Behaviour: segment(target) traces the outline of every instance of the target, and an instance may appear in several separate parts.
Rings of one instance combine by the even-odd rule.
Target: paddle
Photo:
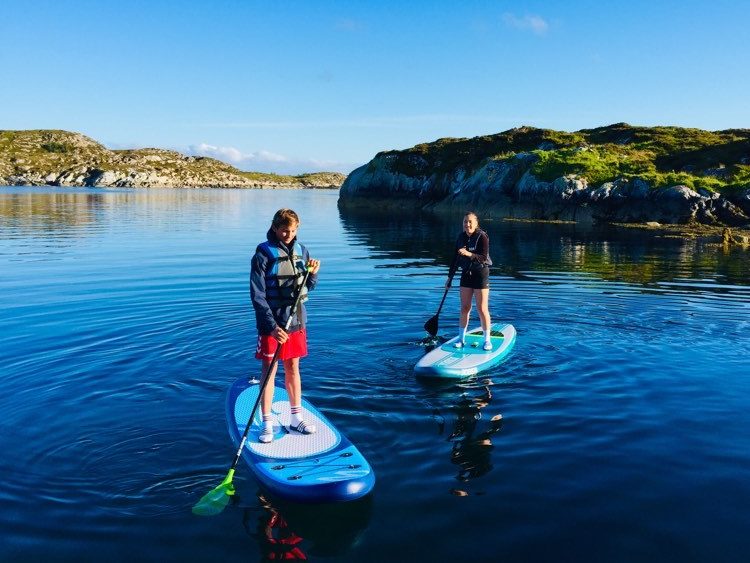
[[[424,325],[425,330],[433,337],[437,336],[438,328],[438,321],[440,313],[448,292],[451,286],[453,277],[457,269],[452,265],[449,269],[448,278],[445,290],[436,314],[427,321]]]
[[[278,360],[281,345],[277,345],[276,349],[263,379],[260,390],[244,431],[237,453],[226,477],[219,485],[204,495],[192,509],[193,514],[204,516],[211,516],[221,513],[228,503],[230,497],[236,493],[232,483],[234,473],[241,456],[252,423],[267,383]],[[300,288],[296,296],[284,329],[287,332],[300,303],[302,295],[302,289],[306,285],[310,272],[309,266],[305,272]]]

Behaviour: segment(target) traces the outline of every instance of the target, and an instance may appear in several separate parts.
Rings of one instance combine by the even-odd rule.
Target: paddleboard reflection
[[[372,509],[372,499],[371,494],[359,500],[345,503],[315,504],[298,504],[271,497],[266,493],[257,491],[257,504],[243,509],[243,525],[248,535],[256,540],[263,561],[280,560],[306,560],[310,556],[333,556],[345,554],[359,542],[370,521]]]

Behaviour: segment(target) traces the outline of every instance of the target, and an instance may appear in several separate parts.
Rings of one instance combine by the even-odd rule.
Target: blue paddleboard
[[[497,365],[509,354],[515,343],[516,337],[516,330],[512,325],[503,323],[491,324],[491,338],[492,350],[486,351],[483,348],[484,341],[482,329],[478,328],[466,333],[465,344],[464,348],[456,348],[455,344],[458,340],[458,336],[445,343],[429,352],[419,360],[414,369],[416,376],[426,377],[452,379],[471,376]]]
[[[315,434],[304,435],[288,428],[290,421],[290,410],[288,396],[284,387],[276,385],[272,413],[274,420],[274,441],[265,444],[258,441],[261,425],[260,406],[256,412],[255,418],[241,455],[257,479],[268,491],[282,498],[297,502],[331,502],[355,500],[371,492],[375,482],[374,473],[369,464],[353,444],[332,425],[330,421],[303,397],[302,404],[305,422],[316,426],[317,430]],[[229,433],[237,448],[259,392],[259,385],[241,378],[232,385],[227,396],[226,411]]]

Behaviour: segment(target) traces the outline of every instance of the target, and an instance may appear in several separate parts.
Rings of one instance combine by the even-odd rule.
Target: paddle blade
[[[222,483],[204,495],[192,509],[193,514],[201,516],[211,516],[216,515],[222,512],[235,492],[232,481],[234,469],[231,469]]]
[[[438,317],[439,316],[435,315],[428,320],[424,325],[424,329],[433,337],[437,336],[438,328]]]

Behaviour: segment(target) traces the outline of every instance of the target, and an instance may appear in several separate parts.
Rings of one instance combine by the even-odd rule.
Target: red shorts
[[[282,345],[277,359],[281,361],[289,359],[305,357],[307,354],[306,329],[300,329],[289,334],[288,340]],[[255,358],[270,361],[274,354],[278,345],[278,341],[272,335],[259,335],[256,349]]]

